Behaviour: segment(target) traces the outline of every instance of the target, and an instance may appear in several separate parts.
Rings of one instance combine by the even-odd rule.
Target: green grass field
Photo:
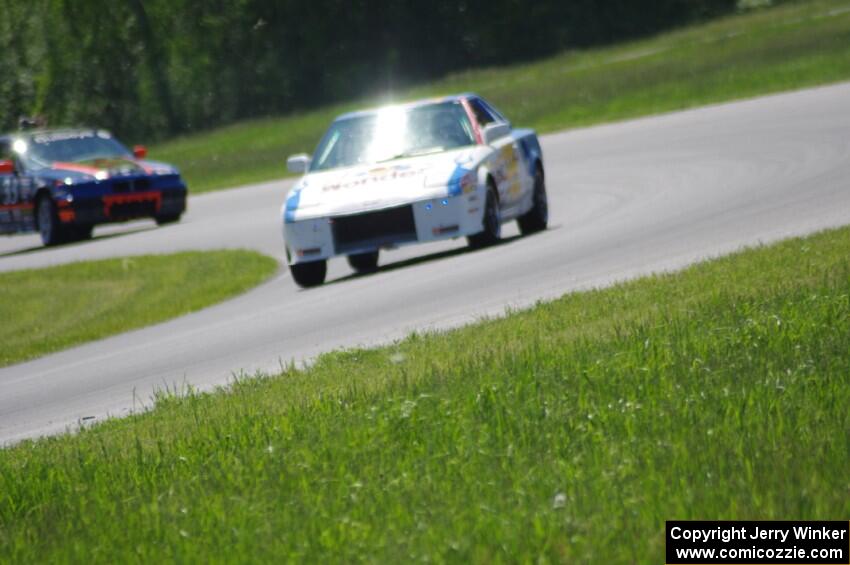
[[[99,425],[77,435],[24,443],[0,452],[0,562],[434,562],[663,563],[665,519],[846,519],[850,514],[850,254],[850,227],[743,252],[668,275],[646,278],[602,290],[572,294],[507,317],[440,334],[415,335],[390,347],[325,354],[308,370],[289,369],[275,378],[243,379],[226,392],[161,398],[152,412]]]
[[[712,103],[850,79],[850,0],[806,0],[741,14],[642,40],[605,48],[567,52],[539,62],[458,73],[428,85],[391,94],[396,101],[472,90],[488,98],[519,126],[535,128],[543,132],[682,109]],[[251,121],[167,142],[152,148],[151,156],[177,164],[187,178],[191,191],[200,192],[286,176],[285,157],[296,152],[312,152],[332,118],[344,111],[377,104],[382,100],[364,100],[293,116]]]
[[[47,268],[0,273],[0,344],[0,366],[11,364],[96,339],[159,322],[200,309],[245,291],[269,277],[279,267],[273,259],[248,251],[213,251],[144,256],[77,263]]]

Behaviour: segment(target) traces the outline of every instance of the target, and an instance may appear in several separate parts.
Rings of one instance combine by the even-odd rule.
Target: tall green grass
[[[11,364],[114,334],[152,324],[195,311],[245,291],[266,279],[277,269],[277,262],[271,258],[249,251],[224,250],[205,252],[186,252],[168,255],[153,255],[83,262],[46,268],[0,273],[0,366]]]
[[[666,519],[845,519],[850,513],[850,409],[850,228],[735,254],[673,274],[646,278],[602,290],[572,294],[507,317],[444,333],[415,335],[389,347],[328,353],[307,370],[290,369],[273,378],[241,379],[226,392],[160,398],[153,412],[101,425],[75,435],[22,444],[0,452],[0,562],[479,562],[662,563]]]
[[[386,94],[382,99],[363,100],[301,114],[250,121],[168,142],[152,148],[152,156],[176,163],[187,178],[191,191],[200,192],[286,176],[285,159],[289,153],[311,152],[332,119],[341,112],[390,100],[404,100],[473,90],[493,101],[517,126],[532,127],[543,132],[682,109],[689,107],[850,79],[850,0],[805,0],[732,16],[646,39],[604,48],[566,52],[538,62],[457,73],[428,85]]]

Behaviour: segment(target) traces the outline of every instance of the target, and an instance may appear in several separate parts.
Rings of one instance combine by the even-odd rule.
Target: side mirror
[[[495,141],[510,134],[511,132],[511,128],[509,124],[502,122],[497,122],[486,125],[483,129],[482,134],[484,143],[490,145]]]
[[[303,153],[290,156],[287,160],[287,167],[290,172],[301,174],[307,172],[311,164],[311,156]]]
[[[10,160],[0,160],[0,174],[13,174],[15,171],[15,166],[14,161]]]
[[[135,145],[133,149],[133,155],[138,159],[144,159],[147,155],[147,148],[143,145]]]

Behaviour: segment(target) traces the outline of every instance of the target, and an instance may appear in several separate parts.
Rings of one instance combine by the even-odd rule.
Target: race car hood
[[[112,178],[131,176],[160,175],[178,174],[177,170],[171,166],[160,162],[118,157],[112,157],[80,162],[53,162],[50,167],[39,171],[40,176],[73,183],[100,181]]]
[[[481,148],[473,147],[430,155],[394,160],[389,162],[310,173],[304,176],[291,190],[284,205],[284,214],[287,221],[317,217],[349,214],[401,205],[413,201],[450,195],[463,177],[475,169],[481,158]]]

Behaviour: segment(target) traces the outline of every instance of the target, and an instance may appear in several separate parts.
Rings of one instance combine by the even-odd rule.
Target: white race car
[[[292,155],[287,162],[290,171],[306,174],[291,189],[281,211],[288,263],[294,280],[302,287],[321,285],[325,281],[327,259],[345,254],[352,268],[361,273],[377,269],[379,249],[465,236],[474,248],[498,242],[502,223],[516,218],[523,235],[546,229],[548,214],[542,154],[536,132],[526,129],[512,129],[511,124],[487,102],[472,93],[433,100],[428,100],[342,115],[335,120],[321,140],[312,158],[306,154]]]

